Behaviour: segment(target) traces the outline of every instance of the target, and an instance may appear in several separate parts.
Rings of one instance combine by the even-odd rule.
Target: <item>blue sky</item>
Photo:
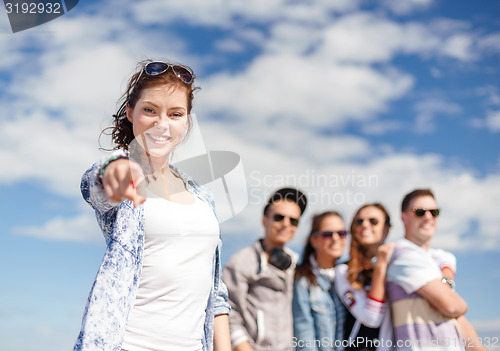
[[[4,350],[70,350],[77,335],[85,302],[105,248],[91,209],[82,201],[79,190],[80,175],[103,153],[98,150],[98,133],[109,124],[116,102],[135,63],[144,58],[167,58],[192,66],[202,90],[197,93],[194,109],[207,150],[229,150],[240,154],[250,195],[245,210],[223,223],[224,259],[261,236],[261,209],[271,190],[284,185],[297,185],[310,195],[310,205],[290,246],[300,252],[312,214],[328,209],[340,210],[347,222],[363,202],[380,201],[388,207],[394,220],[390,241],[403,236],[398,209],[403,195],[417,187],[432,187],[442,211],[433,245],[452,251],[458,258],[457,290],[469,304],[468,317],[482,336],[500,337],[500,305],[495,303],[500,285],[500,217],[497,212],[500,201],[500,3],[495,1],[382,0],[377,2],[354,0],[318,1],[254,1],[240,2],[193,0],[179,1],[81,1],[70,13],[43,25],[12,35],[5,11],[0,11],[0,129],[0,171],[2,263],[4,278],[0,284],[0,338]]]

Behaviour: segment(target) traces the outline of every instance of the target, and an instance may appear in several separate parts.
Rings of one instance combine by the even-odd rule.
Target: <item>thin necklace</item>
[[[144,134],[145,133],[141,133],[142,140],[144,145],[146,155],[148,159],[150,169],[153,171],[151,175],[152,175],[153,180],[156,181],[157,179],[155,175],[156,171],[155,173],[152,162]],[[162,167],[161,170],[162,178],[165,192],[165,196],[166,200],[170,201],[170,198],[168,190],[166,176],[165,177],[164,167]],[[149,176],[150,175],[145,174],[145,178],[147,183],[149,184],[150,183]]]
[[[164,170],[163,166],[161,170],[164,187],[165,193],[165,198],[170,201],[170,197],[168,191],[167,182]]]
[[[154,173],[155,173],[150,155],[146,141],[144,134],[145,133],[141,133],[141,136],[145,150],[146,155],[148,159],[149,166],[152,172],[152,174],[151,174],[154,181],[158,180],[157,179]],[[150,183],[149,176],[148,174],[144,174],[145,176],[146,181],[148,184]],[[163,167],[162,170],[163,172]]]

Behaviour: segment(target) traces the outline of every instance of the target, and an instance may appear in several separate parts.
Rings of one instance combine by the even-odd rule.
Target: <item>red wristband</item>
[[[369,295],[368,298],[372,300],[380,303],[384,303],[386,301],[384,300],[380,300],[373,297]]]

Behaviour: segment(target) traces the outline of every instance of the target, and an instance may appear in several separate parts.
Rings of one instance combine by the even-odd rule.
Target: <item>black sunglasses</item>
[[[376,225],[380,222],[379,221],[377,218],[359,218],[355,220],[355,224],[359,226],[360,226],[365,222],[363,221],[368,220],[370,224],[375,226]]]
[[[165,72],[171,67],[177,77],[187,84],[191,83],[194,79],[194,74],[192,70],[188,67],[181,65],[174,64],[158,61],[154,61],[146,64],[141,72],[145,72],[147,74],[151,76],[155,76],[161,74]],[[138,82],[141,77],[139,76],[137,80]]]
[[[291,225],[297,227],[299,222],[299,219],[297,218],[292,218],[294,217],[285,216],[280,214],[276,214],[273,216],[273,220],[276,222],[281,222],[286,217],[288,217]]]
[[[346,237],[347,233],[347,231],[345,230],[340,230],[338,231],[318,231],[313,233],[312,236],[320,236],[323,238],[332,238],[333,236],[333,235],[337,233],[341,239]]]
[[[425,215],[426,211],[429,211],[433,217],[438,217],[440,213],[440,209],[413,209],[413,211],[417,217],[422,217]]]

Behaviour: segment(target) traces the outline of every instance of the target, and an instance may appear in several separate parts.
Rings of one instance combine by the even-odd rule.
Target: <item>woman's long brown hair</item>
[[[113,125],[104,129],[99,136],[110,134],[115,145],[114,149],[120,148],[127,150],[134,137],[132,126],[126,115],[126,110],[127,106],[134,108],[143,90],[154,87],[165,85],[175,88],[183,89],[187,92],[188,124],[188,135],[191,128],[192,122],[190,114],[193,104],[194,92],[200,88],[193,86],[193,81],[189,83],[183,82],[173,71],[171,67],[165,72],[161,74],[152,76],[143,73],[144,66],[154,60],[148,59],[138,63],[136,71],[131,77],[128,82],[126,91],[121,97],[119,101],[120,105],[117,111],[113,116]]]
[[[385,215],[384,229],[388,232],[391,225],[389,213],[381,203],[374,203],[365,205],[358,209],[352,220],[350,230],[351,235],[350,258],[348,265],[348,280],[354,289],[360,289],[365,287],[372,277],[374,267],[372,261],[372,257],[369,257],[366,248],[359,243],[353,234],[356,224],[355,222],[361,210],[368,207],[374,207],[382,211]]]

